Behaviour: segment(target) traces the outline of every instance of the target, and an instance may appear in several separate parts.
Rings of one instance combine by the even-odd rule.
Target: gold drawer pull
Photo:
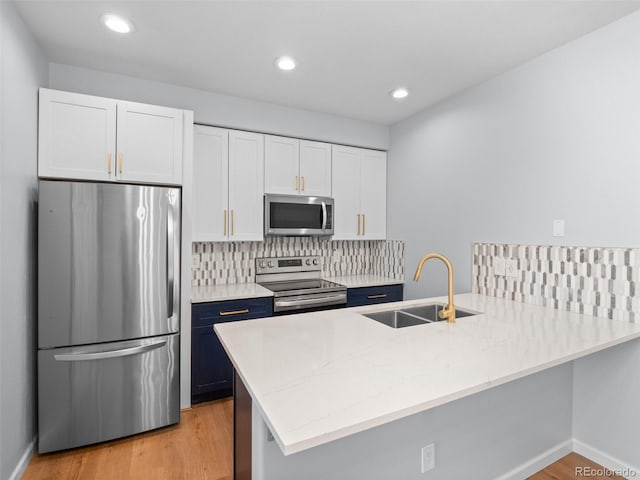
[[[299,178],[297,175],[295,178],[295,191],[298,191],[299,189]]]
[[[226,316],[244,314],[249,313],[250,310],[248,309],[245,309],[241,310],[231,311],[219,312],[220,317],[221,316]]]
[[[387,294],[376,294],[374,295],[370,295],[366,297],[369,299],[387,298]]]
[[[107,163],[108,165],[108,174],[111,175],[112,171],[112,154],[108,154],[108,159]]]
[[[228,210],[224,209],[223,220],[223,235],[226,236],[227,236],[227,211]]]
[[[303,175],[301,178],[301,189],[304,193],[305,189],[305,178]]]
[[[366,231],[365,222],[365,218],[366,218],[365,214],[362,214],[362,235],[365,235]]]
[[[118,165],[119,173],[122,174],[123,170],[123,154],[124,153],[120,152],[118,158]]]
[[[357,215],[357,226],[358,224],[357,231],[357,235],[358,235],[362,234],[360,232],[360,216],[362,215],[358,214]]]

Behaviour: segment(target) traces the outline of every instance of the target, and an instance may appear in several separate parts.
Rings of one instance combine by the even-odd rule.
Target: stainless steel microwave
[[[334,231],[333,225],[334,203],[334,198],[305,196],[267,194],[264,198],[264,234],[268,236],[282,235],[287,236],[309,236],[313,235],[326,236],[333,235]]]

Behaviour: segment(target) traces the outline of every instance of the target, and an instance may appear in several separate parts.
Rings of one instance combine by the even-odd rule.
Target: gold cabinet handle
[[[231,209],[231,236],[235,235],[234,234],[235,229],[234,226],[234,211],[235,210]]]
[[[248,309],[241,309],[243,310],[229,311],[219,312],[219,316],[226,316],[244,314],[249,313],[250,310]]]
[[[376,295],[371,295],[367,296],[367,299],[373,299],[386,298],[387,296],[387,294],[374,294]]]
[[[301,178],[301,190],[304,191],[305,191],[305,178],[303,175]]]
[[[110,152],[107,157],[107,163],[108,171],[108,175],[111,175],[112,171],[112,155]]]
[[[362,214],[362,235],[365,235],[366,231],[366,215],[364,214]]]
[[[226,236],[227,236],[227,211],[228,210],[224,209],[223,218],[223,235]]]
[[[118,156],[118,166],[119,174],[122,174],[123,170],[123,154],[121,151]]]
[[[297,175],[295,178],[295,191],[298,191],[299,189],[299,178]]]
[[[360,219],[361,215],[359,214],[357,214],[357,235],[360,235]]]

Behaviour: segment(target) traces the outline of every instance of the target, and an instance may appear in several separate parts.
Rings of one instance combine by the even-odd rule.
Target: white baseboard
[[[627,464],[622,461],[578,440],[574,439],[573,442],[573,451],[597,463],[610,470],[614,471],[620,476],[630,479],[640,479],[640,468]]]
[[[563,457],[572,452],[574,444],[572,440],[568,440],[557,445],[506,473],[496,479],[497,480],[523,480],[543,469]]]
[[[23,454],[18,463],[9,477],[9,480],[19,480],[22,476],[28,465],[34,453],[37,440],[37,434],[27,446]]]

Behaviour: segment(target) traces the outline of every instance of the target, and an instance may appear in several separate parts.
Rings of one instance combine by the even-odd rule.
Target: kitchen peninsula
[[[251,440],[239,438],[238,453],[252,452],[237,469],[235,478],[278,479],[425,478],[420,470],[421,446],[436,443],[436,467],[428,478],[502,478],[520,478],[571,451],[573,360],[640,338],[640,326],[474,294],[456,295],[456,306],[479,314],[459,319],[454,324],[443,322],[393,329],[362,315],[369,313],[445,301],[440,298],[286,316],[216,325],[215,329],[236,369],[237,395],[246,392],[251,402]],[[237,416],[236,422],[248,421]]]

